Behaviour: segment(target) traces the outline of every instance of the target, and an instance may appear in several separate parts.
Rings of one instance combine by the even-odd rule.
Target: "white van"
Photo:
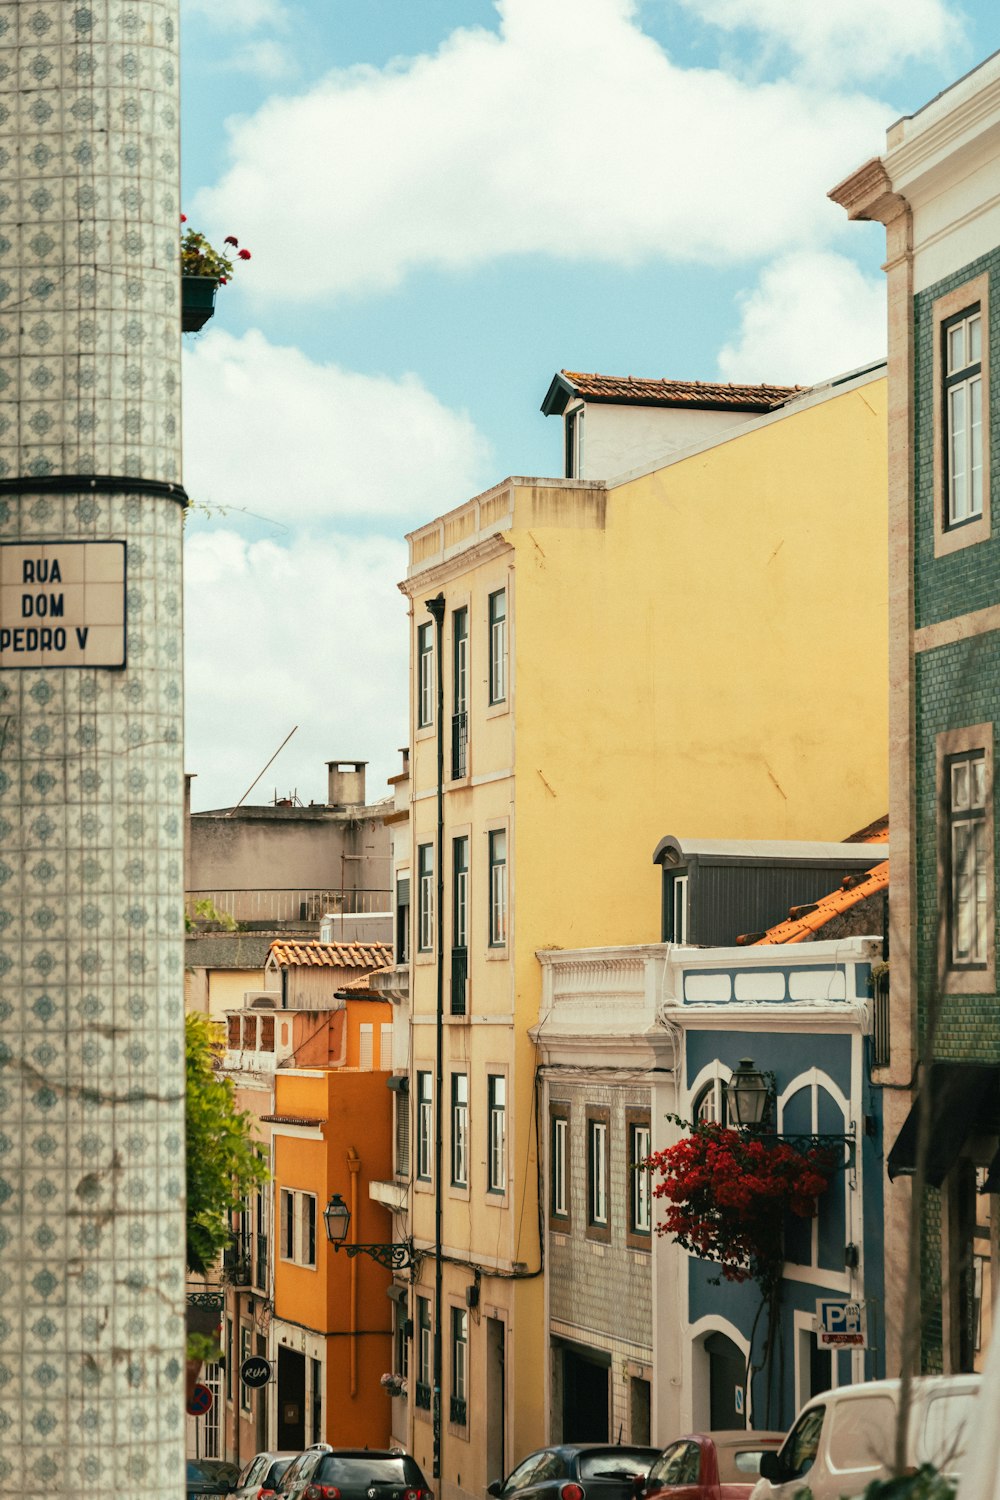
[[[807,1487],[814,1500],[835,1500],[859,1496],[873,1480],[889,1478],[894,1458],[896,1421],[900,1380],[885,1380],[843,1387],[816,1396],[803,1408],[779,1451],[761,1458],[761,1476],[749,1500],[791,1500]],[[922,1376],[913,1382],[906,1465],[916,1468],[927,1462],[951,1476],[959,1474],[967,1434],[972,1430],[973,1402],[980,1385],[980,1375]]]

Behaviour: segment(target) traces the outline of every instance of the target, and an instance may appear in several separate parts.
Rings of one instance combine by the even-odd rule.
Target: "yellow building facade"
[[[409,1170],[411,1227],[422,1260],[411,1292],[408,1430],[400,1433],[424,1468],[446,1500],[476,1494],[544,1440],[548,1359],[539,1227],[545,1203],[535,1053],[527,1028],[540,1023],[540,949],[654,942],[660,938],[660,880],[650,858],[660,836],[838,840],[886,807],[886,390],[880,370],[800,394],[779,409],[614,484],[513,478],[412,533],[405,591],[411,602],[411,834],[408,861],[394,873],[409,882],[411,1033]],[[441,1426],[434,1442],[434,1335],[441,1343]]]

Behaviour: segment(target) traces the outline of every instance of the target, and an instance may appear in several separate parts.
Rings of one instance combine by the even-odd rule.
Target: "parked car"
[[[336,1449],[325,1444],[317,1444],[295,1457],[286,1469],[279,1483],[277,1493],[281,1500],[435,1500],[415,1459],[399,1450]]]
[[[762,1457],[766,1452],[777,1453],[785,1439],[785,1433],[748,1430],[734,1430],[700,1434],[691,1434],[681,1438],[666,1448],[650,1469],[640,1492],[644,1500],[728,1500],[746,1500],[759,1476]]]
[[[186,1490],[187,1500],[196,1500],[196,1497],[209,1496],[228,1496],[239,1474],[237,1466],[226,1461],[210,1459],[188,1459],[186,1463]]]
[[[228,1500],[269,1500],[276,1494],[279,1481],[291,1462],[298,1455],[298,1450],[282,1452],[262,1452],[255,1455],[240,1473],[229,1493]]]
[[[660,1457],[660,1450],[655,1448],[601,1444],[561,1444],[535,1451],[519,1463],[506,1479],[493,1481],[488,1487],[488,1495],[505,1499],[516,1496],[518,1500],[634,1500],[637,1479],[644,1479],[651,1466]]]
[[[806,1486],[815,1500],[839,1500],[859,1496],[872,1481],[888,1478],[893,1462],[900,1381],[884,1380],[837,1388],[814,1398],[804,1406],[780,1450],[761,1458],[760,1477],[751,1494],[751,1500],[792,1500]],[[978,1375],[926,1376],[914,1381],[905,1464],[911,1469],[928,1462],[952,1477],[960,1473],[964,1448],[974,1419],[974,1404],[981,1380]]]

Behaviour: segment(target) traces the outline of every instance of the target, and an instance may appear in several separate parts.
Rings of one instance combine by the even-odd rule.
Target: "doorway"
[[[713,1430],[742,1429],[746,1427],[745,1397],[746,1359],[734,1342],[717,1330],[706,1338],[705,1347],[709,1360],[710,1425]]]
[[[487,1317],[486,1322],[486,1379],[487,1483],[506,1477],[506,1442],[505,1419],[506,1402],[505,1379],[505,1326],[501,1319]]]
[[[609,1363],[595,1355],[591,1356],[564,1345],[563,1352],[562,1441],[566,1443],[579,1442],[609,1442]]]
[[[300,1352],[279,1345],[278,1351],[277,1430],[277,1450],[301,1450],[305,1448],[305,1411],[306,1373],[305,1356]]]

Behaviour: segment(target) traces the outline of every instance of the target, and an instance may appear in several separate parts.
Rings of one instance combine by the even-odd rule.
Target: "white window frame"
[[[468,1417],[468,1335],[469,1329],[468,1310],[463,1307],[451,1306],[451,1394],[453,1398],[466,1403],[466,1421]]]
[[[507,1080],[505,1073],[489,1073],[487,1077],[487,1105],[488,1141],[487,1164],[487,1191],[494,1195],[505,1195],[507,1190],[506,1134]]]
[[[240,1352],[240,1368],[251,1355],[252,1351],[252,1336],[250,1328],[241,1323],[239,1332]],[[252,1390],[243,1380],[239,1378],[240,1394],[240,1410],[249,1413],[252,1409]]]
[[[434,843],[425,843],[417,846],[418,893],[418,940],[417,945],[419,953],[432,953],[434,949],[434,877]]]
[[[281,1260],[308,1269],[316,1270],[316,1246],[317,1200],[315,1194],[297,1189],[281,1187],[279,1200],[280,1228],[279,1252]]]
[[[632,1121],[628,1125],[630,1189],[630,1229],[633,1234],[651,1234],[651,1185],[649,1169],[638,1165],[649,1158],[651,1151],[651,1128],[649,1124]]]
[[[468,712],[469,615],[469,610],[466,604],[452,611],[453,663],[453,713]],[[458,628],[460,620],[464,628],[464,633],[460,634]]]
[[[470,840],[468,835],[460,835],[452,839],[453,901],[453,921],[452,948],[468,949],[468,903]],[[464,863],[460,868],[457,857],[461,847],[464,855]]]
[[[467,1072],[452,1072],[451,1077],[451,1186],[467,1190],[469,1183],[468,1123],[469,1081]]]
[[[984,330],[980,306],[975,305],[954,316],[943,325],[944,407],[947,495],[947,526],[952,529],[982,517],[984,478],[983,470],[982,347]]]
[[[488,940],[490,948],[502,948],[507,946],[508,926],[508,881],[507,828],[487,830],[489,881],[489,929]]]
[[[588,1226],[606,1230],[609,1226],[608,1168],[609,1124],[605,1119],[589,1117],[587,1127],[588,1167]]]
[[[435,687],[434,656],[435,652],[434,633],[434,621],[429,621],[417,626],[417,728],[433,727],[434,719]]]
[[[989,277],[985,273],[935,300],[931,310],[933,350],[932,400],[933,404],[933,464],[934,556],[939,557],[989,539],[992,534],[990,488],[990,435],[988,418],[982,424],[976,442],[980,450],[981,486],[973,508],[956,508],[952,475],[950,388],[979,379],[979,398],[984,416],[991,411],[990,378],[990,308]],[[949,371],[949,330],[978,314],[982,336],[978,373],[969,366]],[[966,336],[965,354],[970,353]]]
[[[507,697],[508,634],[507,623],[507,591],[505,587],[490,593],[488,597],[489,663],[489,702],[491,706],[505,702]]]
[[[949,924],[952,968],[982,968],[987,961],[989,944],[989,924],[995,919],[988,906],[988,883],[986,754],[981,748],[950,757],[948,762],[950,885]]]
[[[569,1140],[569,1117],[564,1114],[552,1114],[551,1119],[551,1190],[550,1211],[553,1217],[564,1219],[569,1218],[569,1207],[567,1189],[567,1171]]]
[[[416,1127],[417,1143],[416,1178],[422,1182],[432,1182],[433,1170],[433,1073],[429,1070],[418,1070],[416,1074]]]
[[[941,732],[936,738],[937,862],[939,911],[938,932],[938,975],[943,992],[952,994],[995,993],[996,956],[995,952],[994,769],[995,724],[989,722]],[[978,930],[980,959],[971,962],[960,956],[953,914],[956,882],[954,820],[952,804],[953,767],[959,758],[982,757],[983,807],[974,809],[978,817],[981,812],[982,832],[977,837],[978,863],[973,875],[976,900],[984,905],[984,922]]]

